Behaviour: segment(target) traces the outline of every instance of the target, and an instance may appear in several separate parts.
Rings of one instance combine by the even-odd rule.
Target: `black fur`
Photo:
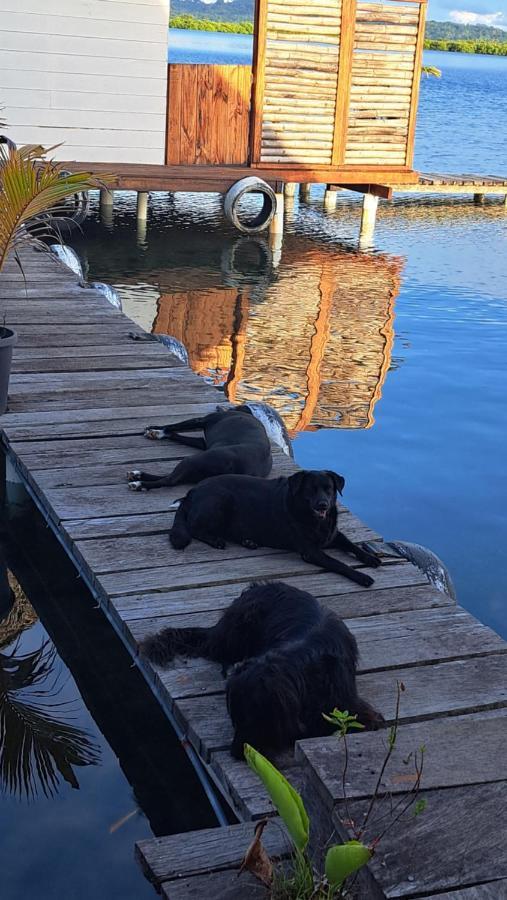
[[[204,451],[180,461],[169,476],[160,476],[141,471],[130,472],[127,476],[131,486],[138,490],[146,490],[185,483],[197,483],[209,477],[228,473],[256,475],[262,477],[268,475],[272,467],[272,459],[270,442],[262,423],[255,418],[247,406],[240,406],[224,410],[219,407],[215,412],[203,417],[194,418],[164,426],[152,425],[145,430],[145,436],[163,438]],[[194,437],[178,433],[202,430],[205,437]]]
[[[382,716],[357,694],[355,677],[358,653],[355,639],[342,621],[331,611],[322,606],[312,595],[283,583],[252,584],[226,609],[218,623],[210,628],[166,629],[141,643],[141,654],[160,665],[166,665],[178,654],[209,659],[221,664],[224,672],[233,665],[226,684],[227,703],[234,730],[231,754],[242,759],[244,742],[249,743],[262,752],[276,752],[289,748],[297,739],[328,735],[334,730],[323,718],[322,713],[329,713],[336,707],[358,716],[358,720],[368,729],[375,729],[384,722]]]
[[[336,491],[342,492],[344,478],[334,472],[302,470],[289,477],[267,480],[244,475],[224,475],[208,479],[189,492],[179,506],[170,535],[171,544],[176,549],[183,549],[195,538],[221,550],[230,541],[251,548],[262,546],[299,552],[305,560],[323,568],[340,574],[366,587],[374,582],[370,576],[324,553],[323,548],[339,549],[352,554],[366,566],[380,566],[380,559],[352,542],[337,529]]]

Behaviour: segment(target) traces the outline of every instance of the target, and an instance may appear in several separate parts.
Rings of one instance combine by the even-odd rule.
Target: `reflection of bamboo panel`
[[[212,376],[216,383],[224,384],[232,402],[261,401],[270,403],[283,417],[288,428],[295,431],[316,427],[368,428],[374,423],[373,415],[390,363],[393,337],[394,299],[399,287],[400,262],[386,256],[345,253],[301,243],[299,239],[288,237],[284,248],[283,265],[265,292],[261,303],[248,300],[249,289],[207,287],[203,290],[195,290],[196,279],[191,280],[192,289],[162,294],[159,305],[154,332],[172,334],[187,346],[192,368],[197,372]]]
[[[350,258],[347,265],[341,269],[334,294],[329,338],[321,371],[321,388],[312,423],[321,427],[367,428],[373,424],[373,409],[381,394],[381,389],[389,367],[392,343],[394,312],[394,298],[399,286],[398,265],[387,259],[360,256]]]
[[[200,374],[213,375],[217,383],[222,383],[226,378],[231,366],[232,356],[232,341],[235,329],[235,319],[238,294],[237,289],[209,289],[203,291],[195,290],[170,294],[166,293],[160,297],[154,329],[155,333],[170,334],[182,342],[188,350],[191,368]]]
[[[311,252],[298,269],[290,265],[280,270],[277,281],[268,287],[262,304],[250,307],[245,358],[239,382],[236,387],[237,402],[256,401],[268,402],[282,415],[288,428],[294,428],[305,405],[307,392],[307,372],[310,348],[314,332],[320,298],[321,265],[316,261],[310,265]]]
[[[273,405],[283,417],[288,428],[293,431],[316,427],[364,428],[373,425],[373,412],[389,367],[393,332],[393,299],[399,287],[399,263],[387,257],[332,253],[312,248],[302,256],[298,247],[284,252],[284,271],[267,292],[263,306],[250,313],[245,360],[235,396],[238,401],[263,400]]]

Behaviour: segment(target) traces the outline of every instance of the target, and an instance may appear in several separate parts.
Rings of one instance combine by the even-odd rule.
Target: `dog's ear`
[[[343,476],[334,472],[335,471],[327,470],[326,473],[332,480],[334,485],[335,491],[342,495],[343,489],[345,485],[345,480]]]
[[[292,496],[295,496],[301,488],[305,479],[306,474],[305,470],[300,470],[288,478],[288,483],[289,491]]]

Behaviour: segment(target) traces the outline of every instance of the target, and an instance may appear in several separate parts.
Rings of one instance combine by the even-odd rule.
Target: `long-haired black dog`
[[[140,646],[141,655],[164,667],[178,654],[209,659],[221,663],[224,674],[230,666],[234,666],[228,677],[226,686],[227,704],[234,730],[231,754],[242,759],[244,742],[249,743],[262,752],[273,753],[289,748],[297,739],[329,735],[333,729],[321,715],[338,708],[357,715],[358,721],[371,731],[383,723],[383,717],[356,693],[356,671],[358,652],[355,638],[336,614],[322,606],[312,595],[281,582],[252,584],[227,608],[216,625],[209,628],[168,628],[145,639]]]
[[[245,404],[237,407],[224,409],[220,407],[213,413],[164,426],[154,425],[148,426],[145,431],[145,437],[158,440],[166,439],[201,450],[200,454],[186,458],[179,462],[169,476],[159,476],[135,469],[126,474],[130,489],[138,491],[164,487],[185,483],[197,483],[209,477],[233,473],[264,477],[270,473],[272,466],[271,446],[265,428]],[[178,433],[203,430],[203,438]]]

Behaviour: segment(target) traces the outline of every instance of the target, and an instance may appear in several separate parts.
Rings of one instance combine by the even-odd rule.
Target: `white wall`
[[[166,118],[168,0],[0,0],[0,106],[6,107],[1,116],[8,124],[7,134],[17,143],[35,143],[47,146],[65,142],[53,155],[58,159],[112,162],[164,163]]]

